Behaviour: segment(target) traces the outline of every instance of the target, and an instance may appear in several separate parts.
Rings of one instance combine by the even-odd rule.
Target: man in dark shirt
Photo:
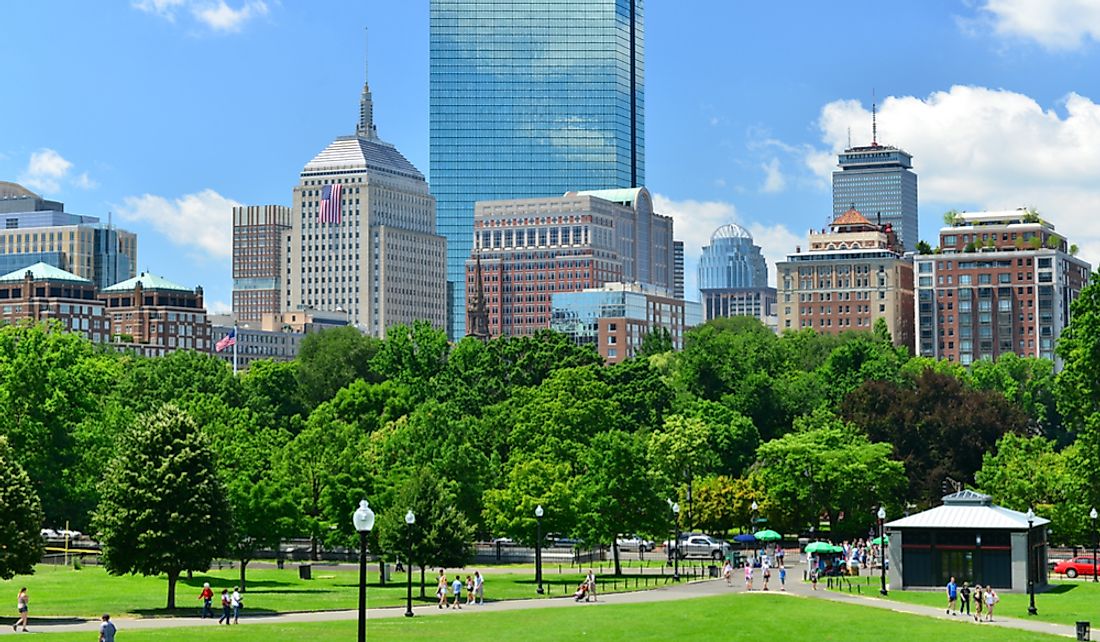
[[[963,586],[960,591],[960,599],[959,612],[971,615],[970,606],[971,589],[968,582],[964,581]]]

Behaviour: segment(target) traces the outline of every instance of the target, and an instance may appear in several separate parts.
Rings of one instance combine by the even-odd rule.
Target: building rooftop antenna
[[[873,90],[872,117],[872,146],[877,146],[877,107],[874,88]]]

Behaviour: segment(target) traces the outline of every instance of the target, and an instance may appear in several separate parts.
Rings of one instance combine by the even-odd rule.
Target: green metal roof
[[[191,288],[180,285],[158,276],[143,272],[138,276],[110,286],[104,289],[103,292],[114,292],[131,291],[140,283],[145,290],[170,290],[186,292],[194,292]]]
[[[0,276],[0,282],[22,282],[27,272],[32,272],[32,280],[62,281],[88,284],[92,281],[43,262],[39,262],[30,266],[18,269],[7,274]]]

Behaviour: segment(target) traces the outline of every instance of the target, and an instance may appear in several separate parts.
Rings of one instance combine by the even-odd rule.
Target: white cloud
[[[987,0],[982,7],[982,17],[988,19],[994,32],[1002,37],[1031,39],[1048,49],[1071,49],[1079,47],[1087,40],[1100,40],[1100,3],[1095,0]]]
[[[43,148],[31,154],[26,170],[19,176],[18,181],[28,187],[49,193],[57,193],[60,189],[60,182],[72,167],[72,163],[64,158],[53,149]]]
[[[770,284],[775,284],[775,263],[794,251],[799,239],[783,225],[766,225],[755,222],[746,222],[741,219],[734,204],[726,201],[705,201],[691,200],[675,201],[660,194],[654,194],[654,212],[674,218],[673,234],[675,238],[684,242],[685,266],[685,294],[688,299],[696,299],[698,295],[696,266],[703,247],[709,245],[711,236],[718,227],[731,223],[737,223],[749,230],[768,262]]]
[[[778,158],[772,158],[771,160],[760,165],[765,174],[765,178],[760,190],[765,193],[777,193],[783,191],[786,186],[786,179],[783,174],[780,167],[780,162]]]
[[[196,4],[192,6],[192,13],[197,20],[215,31],[228,32],[238,32],[247,21],[254,17],[266,15],[268,11],[266,3],[262,0],[251,0],[245,3],[238,9],[231,8],[224,0],[218,0],[214,3],[208,3]]]
[[[227,33],[240,31],[246,22],[253,18],[268,14],[268,4],[263,0],[247,0],[235,9],[224,0],[136,0],[130,4],[137,9],[160,17],[174,23],[178,13],[186,11],[198,22],[210,30]]]
[[[205,306],[209,314],[230,314],[232,311],[232,305],[222,300],[213,300],[211,301],[205,301]]]
[[[1053,108],[1045,108],[1028,96],[1009,91],[957,85],[926,97],[889,97],[879,105],[879,142],[902,147],[914,155],[914,170],[918,173],[922,216],[931,216],[929,202],[946,210],[955,207],[998,209],[1035,206],[1082,250],[1083,257],[1095,264],[1100,255],[1100,227],[1094,223],[1100,210],[1100,104],[1073,92],[1064,98],[1064,116]],[[827,150],[817,150],[804,156],[804,162],[826,181],[832,168],[821,162],[822,157],[833,157],[846,146],[848,129],[865,130],[871,114],[854,100],[825,104],[818,122]]]
[[[200,192],[184,195],[171,201],[161,196],[149,194],[125,197],[121,206],[116,206],[116,211],[123,220],[149,224],[176,245],[193,247],[210,258],[225,259],[232,257],[231,217],[233,208],[241,203],[223,196],[210,188]]]
[[[87,172],[83,172],[75,177],[72,182],[76,186],[82,189],[94,189],[98,186],[98,182],[91,178]]]

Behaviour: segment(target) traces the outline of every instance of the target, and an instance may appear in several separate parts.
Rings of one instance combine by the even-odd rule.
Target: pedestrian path
[[[991,626],[1075,638],[1075,631],[1071,626],[1024,619],[1000,617],[993,622],[979,624],[964,616],[951,616],[934,607],[904,603],[867,595],[859,595],[820,588],[815,592],[810,585],[801,583],[802,567],[790,568],[785,592],[780,590],[777,578],[773,578],[771,591],[760,591],[760,577],[756,581],[757,589],[750,593],[761,595],[784,595],[794,599],[818,599],[859,605],[980,626]],[[649,590],[599,595],[598,601],[577,605],[570,596],[541,599],[488,602],[483,605],[465,605],[461,612],[492,612],[550,608],[583,608],[609,604],[637,604],[679,600],[746,592],[742,583],[736,581],[732,587],[721,580],[706,580],[669,585]],[[356,620],[357,610],[307,612],[241,617],[241,625],[325,622]],[[120,630],[128,631],[182,627],[219,627],[215,619],[181,618],[120,618],[113,618]],[[54,623],[32,623],[31,631],[52,632],[87,632],[97,630],[99,620],[75,621],[70,617]],[[433,604],[412,607],[416,617],[460,616],[452,609],[439,609]],[[368,608],[368,620],[404,617],[405,607]],[[0,635],[12,634],[11,629],[4,625],[0,630]]]

